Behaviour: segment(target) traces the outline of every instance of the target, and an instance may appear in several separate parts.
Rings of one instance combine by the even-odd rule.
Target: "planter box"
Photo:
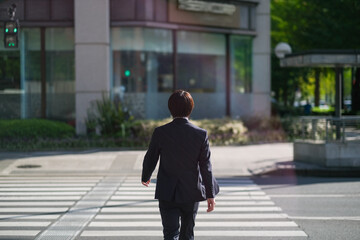
[[[311,141],[294,141],[294,161],[301,162],[305,162],[327,167],[360,167],[360,142],[334,143],[330,143]]]

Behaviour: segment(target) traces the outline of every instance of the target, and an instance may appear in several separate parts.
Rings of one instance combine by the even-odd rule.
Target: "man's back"
[[[169,110],[174,119],[173,121],[155,129],[150,142],[148,150],[143,161],[142,182],[143,186],[149,186],[151,176],[155,168],[160,156],[160,164],[157,178],[155,198],[159,200],[159,208],[162,220],[164,239],[185,239],[190,240],[194,239],[194,233],[195,219],[200,201],[207,199],[208,207],[207,211],[210,212],[214,210],[215,204],[215,196],[219,190],[218,185],[212,175],[209,144],[207,133],[205,130],[195,126],[187,120],[193,110],[194,104],[192,97],[188,92],[181,90],[176,90],[170,97],[168,103]],[[181,229],[179,233],[179,220],[181,217]]]
[[[206,131],[191,124],[187,119],[181,118],[176,118],[170,123],[156,129],[156,133],[157,143],[160,150],[160,164],[157,179],[157,188],[155,197],[158,199],[179,202],[188,202],[206,200],[206,195],[205,190],[202,184],[199,165],[200,154],[203,149],[202,146],[207,139],[207,135]]]
[[[215,194],[212,179],[210,157],[210,151],[208,145],[208,140],[206,131],[192,124],[186,118],[176,118],[171,122],[155,129],[148,151],[144,159],[143,170],[143,180],[149,178],[155,167],[159,156],[160,156],[160,164],[157,179],[157,183],[155,199],[178,202],[192,202],[201,201]]]

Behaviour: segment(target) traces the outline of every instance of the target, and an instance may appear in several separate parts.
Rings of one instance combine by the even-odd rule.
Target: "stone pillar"
[[[76,130],[77,134],[86,134],[85,119],[87,115],[87,110],[90,106],[90,102],[97,99],[101,99],[103,93],[108,95],[110,91],[110,31],[109,0],[75,0],[75,58],[76,80]]]
[[[270,58],[271,50],[270,27],[271,29],[270,20],[270,0],[260,0],[256,12],[256,29],[257,35],[254,39],[253,44],[253,81],[252,90],[253,94],[252,115],[259,116],[270,116],[271,112],[271,65]]]

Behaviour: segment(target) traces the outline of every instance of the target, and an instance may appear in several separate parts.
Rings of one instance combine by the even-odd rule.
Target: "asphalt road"
[[[309,235],[309,239],[320,240],[337,240],[341,239],[352,240],[360,240],[360,178],[332,178],[306,177],[290,175],[291,176],[265,176],[253,178],[255,183],[257,183],[262,189],[275,203],[278,206]]]

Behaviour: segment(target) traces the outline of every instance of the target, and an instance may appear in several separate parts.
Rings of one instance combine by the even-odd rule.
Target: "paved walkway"
[[[141,170],[143,158],[146,152],[144,151],[103,151],[91,150],[93,151],[71,152],[52,152],[18,153],[0,153],[0,174],[83,174],[116,174],[127,173],[138,174]],[[216,176],[251,176],[254,171],[262,171],[273,166],[277,163],[283,163],[292,161],[293,151],[293,145],[290,143],[281,143],[279,144],[271,144],[255,145],[236,147],[231,146],[227,147],[211,147],[213,170]]]

